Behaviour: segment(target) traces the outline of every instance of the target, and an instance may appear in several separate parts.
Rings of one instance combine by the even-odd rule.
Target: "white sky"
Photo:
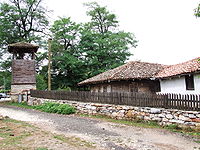
[[[194,15],[194,9],[197,7],[200,0],[96,0],[99,4],[103,6],[107,6],[108,10],[116,14],[120,23],[120,29],[130,32],[134,33],[138,41],[138,48],[129,50],[135,55],[129,59],[131,60],[139,60],[149,62],[159,63],[164,64],[173,64],[183,62],[200,56],[200,17],[198,20]],[[77,22],[85,22],[89,19],[86,15],[86,7],[82,6],[84,2],[91,2],[94,0],[45,0],[45,5],[47,5],[49,9],[53,10],[52,19],[57,19],[57,16],[62,16],[71,17],[71,19]]]

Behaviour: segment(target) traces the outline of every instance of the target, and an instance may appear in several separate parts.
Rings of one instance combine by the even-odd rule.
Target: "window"
[[[155,82],[152,86],[151,88],[153,92],[161,92],[161,88],[160,83],[159,81],[155,81]]]
[[[132,92],[138,92],[138,87],[137,83],[132,83],[134,84],[130,84],[129,87],[129,91]]]
[[[185,76],[186,90],[194,90],[194,79],[193,75],[187,75]]]
[[[103,92],[107,92],[107,86],[103,86]]]

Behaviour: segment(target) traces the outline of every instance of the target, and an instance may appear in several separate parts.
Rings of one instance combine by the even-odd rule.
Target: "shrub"
[[[180,128],[177,124],[172,124],[165,126],[166,129],[173,130],[181,130],[181,126]]]
[[[51,102],[45,102],[44,104],[36,106],[34,106],[34,108],[45,112],[51,113],[66,114],[70,114],[75,113],[75,108],[67,104],[62,104]]]

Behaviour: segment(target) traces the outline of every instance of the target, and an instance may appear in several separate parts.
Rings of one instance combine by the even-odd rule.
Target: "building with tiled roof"
[[[163,93],[172,93],[191,94],[200,94],[200,58],[196,58],[189,61],[174,65],[171,65],[165,68],[158,73],[155,77],[155,78],[160,79],[160,85],[162,94]]]
[[[93,77],[83,81],[78,84],[80,85],[91,84],[95,84],[105,82],[124,80],[141,79],[147,79],[151,78],[156,75],[159,71],[163,70],[164,66],[160,64],[149,63],[137,61],[130,61],[132,62],[128,62],[128,63],[113,69],[102,73]]]
[[[160,64],[149,63],[137,61],[132,61],[125,64],[123,65],[90,78],[79,83],[80,86],[90,86],[91,91],[100,92],[152,92],[150,93],[159,91],[159,80],[154,80],[153,76],[155,76],[159,71],[163,69],[164,66]]]
[[[199,58],[198,58],[182,63],[174,65],[165,65],[136,61],[132,61],[128,63],[113,69],[105,72],[83,81],[78,84],[81,86],[90,86],[91,91],[106,92],[148,92],[152,92],[173,93],[200,93],[200,75],[198,75],[200,70],[200,65]]]
[[[167,78],[176,76],[185,75],[185,74],[199,72],[200,70],[200,62],[199,60],[200,58],[197,58],[189,61],[174,65],[171,65],[166,67],[162,70],[156,75],[156,78]]]

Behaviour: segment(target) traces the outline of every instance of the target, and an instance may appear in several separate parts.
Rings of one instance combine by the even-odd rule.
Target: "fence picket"
[[[173,94],[167,93],[169,94],[149,94],[130,92],[112,92],[108,93],[104,92],[102,93],[86,91],[47,91],[31,90],[31,92],[30,93],[32,97],[45,98],[47,99],[64,100],[76,101],[89,102],[104,103],[122,105],[138,106],[143,107],[158,107],[169,108],[187,110],[192,110],[199,111],[200,109],[200,95],[194,95],[190,94],[190,95]]]

